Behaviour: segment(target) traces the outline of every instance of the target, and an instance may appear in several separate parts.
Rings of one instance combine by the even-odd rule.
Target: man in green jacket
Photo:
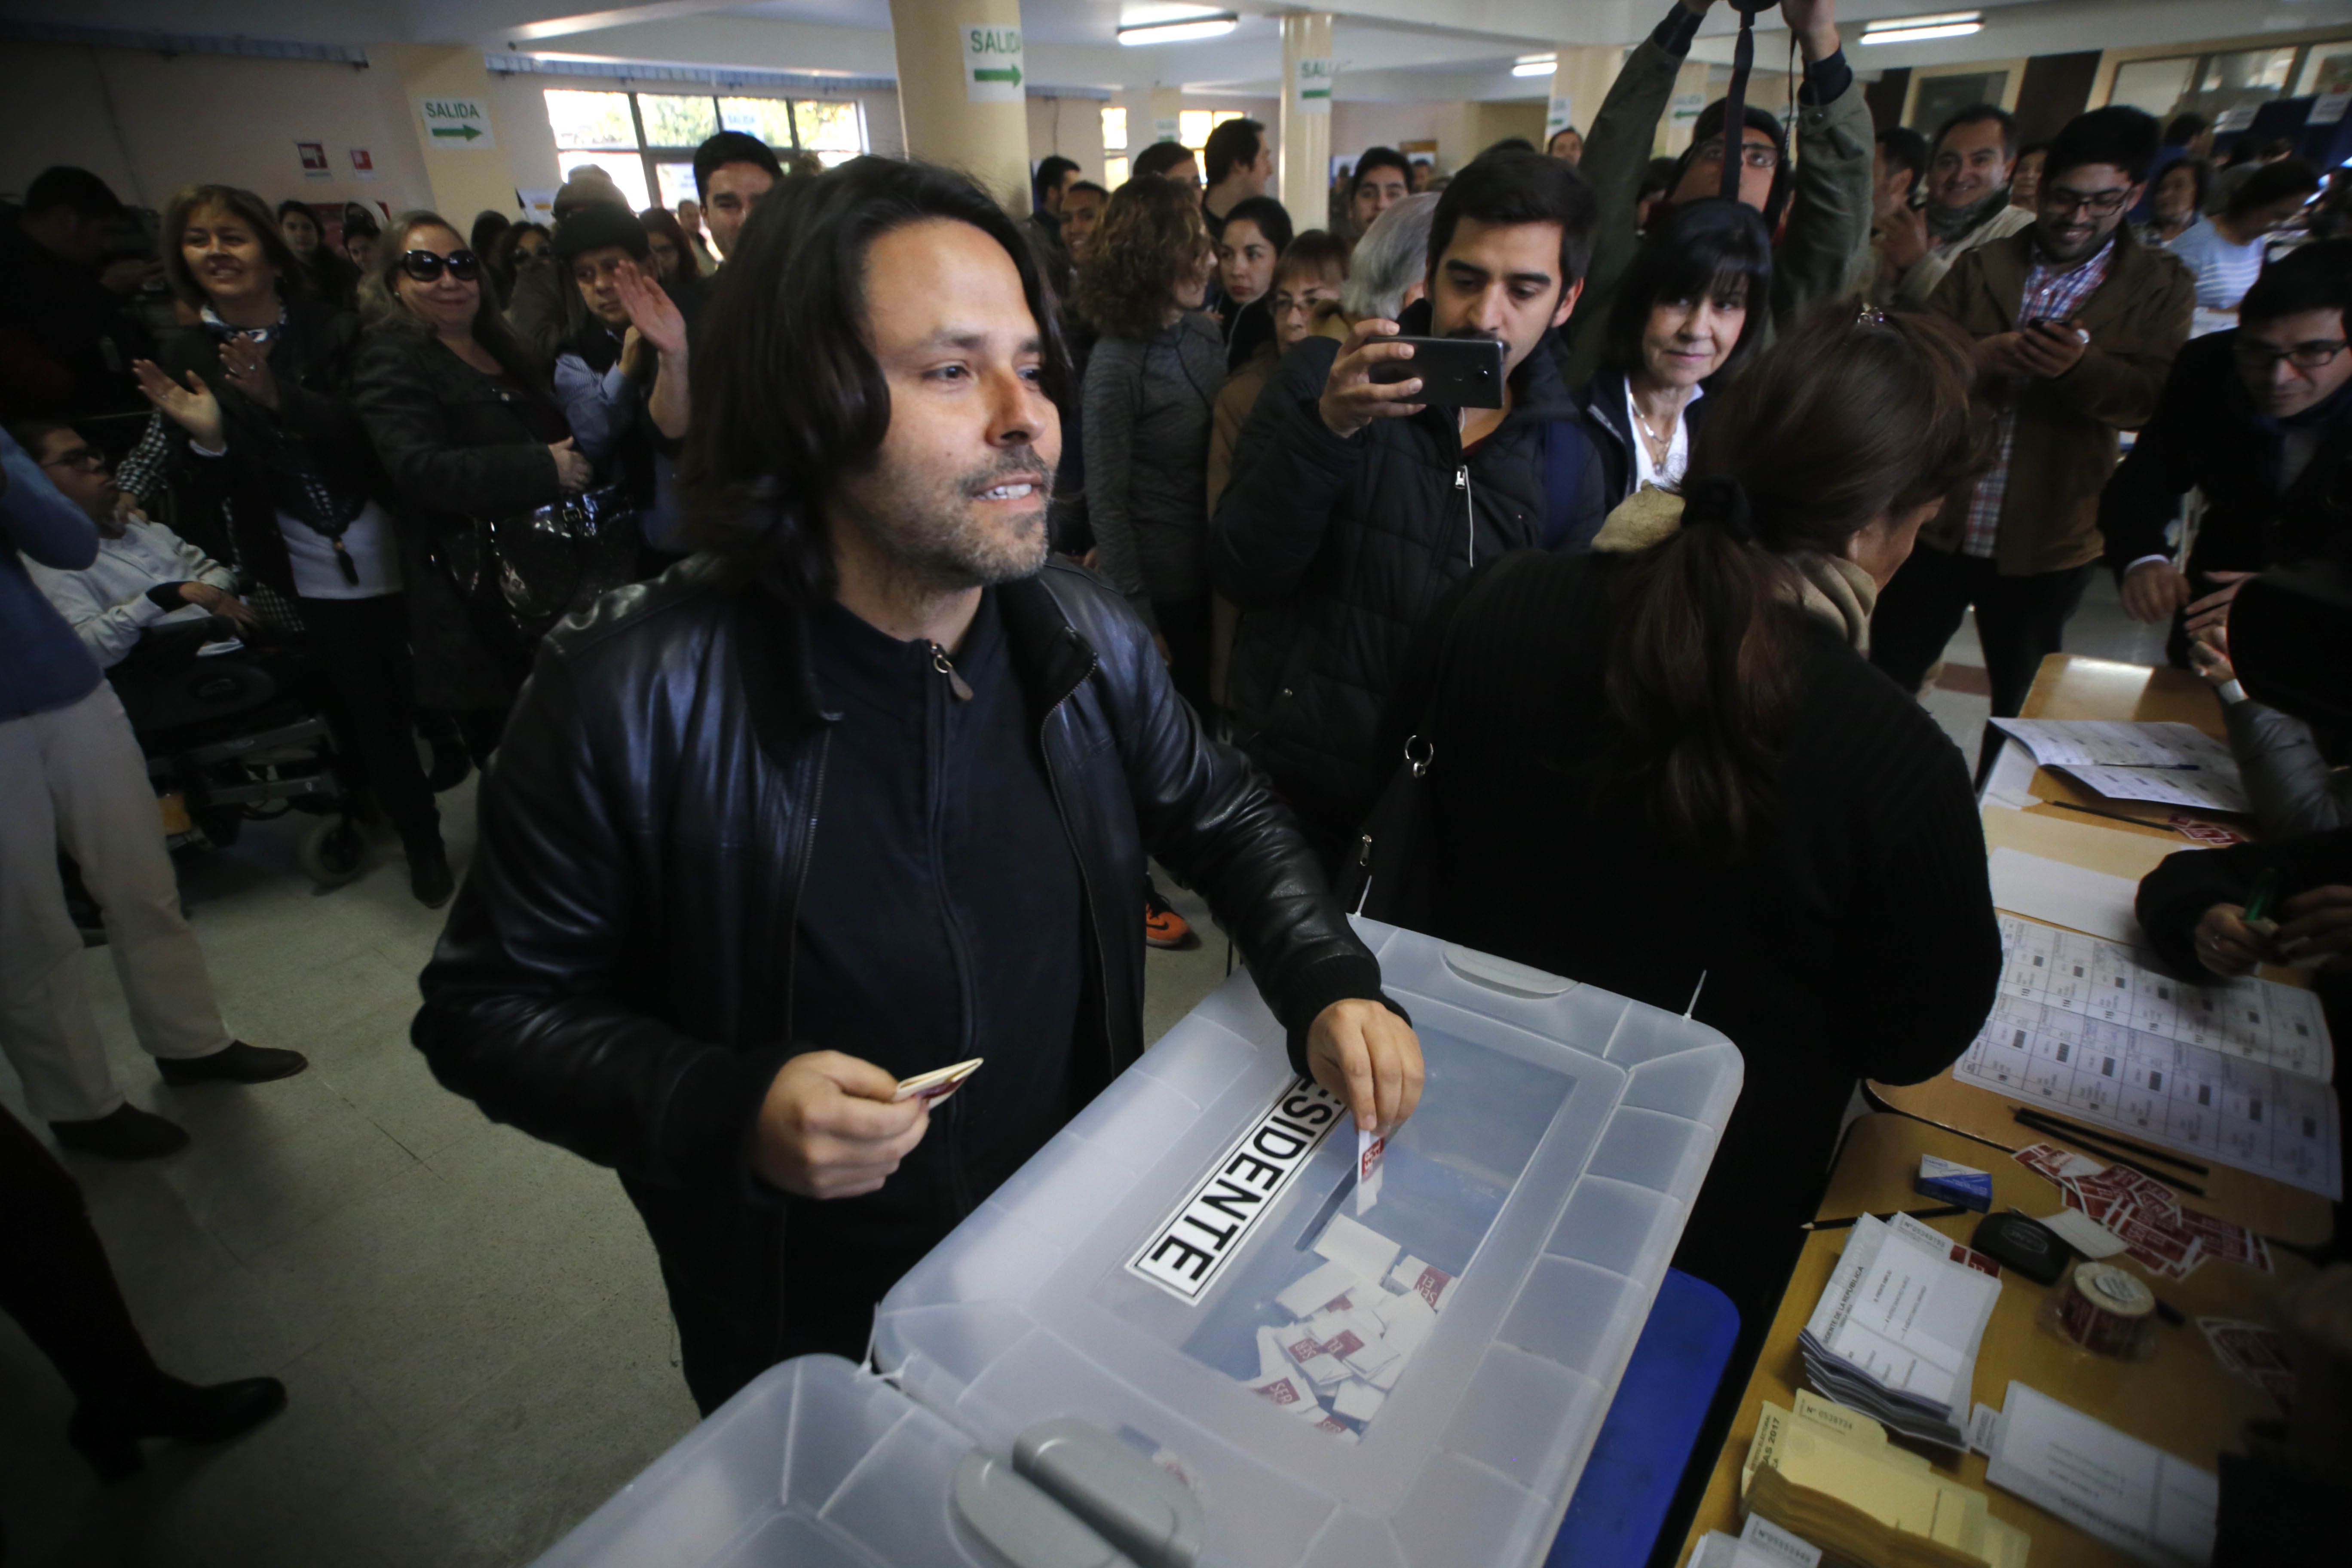
[[[1873,213],[1874,133],[1870,110],[1842,51],[1832,0],[1782,0],[1781,9],[1805,61],[1797,126],[1797,165],[1790,169],[1787,134],[1779,121],[1751,100],[1745,110],[1739,198],[1777,228],[1785,210],[1788,223],[1776,249],[1770,312],[1759,324],[1768,348],[1774,332],[1812,306],[1860,286],[1868,259]],[[1581,387],[1600,366],[1607,320],[1619,280],[1640,243],[1634,217],[1642,177],[1650,161],[1657,125],[1699,26],[1716,0],[1678,0],[1650,37],[1630,53],[1592,125],[1579,168],[1598,197],[1600,219],[1585,293],[1570,325],[1569,381]],[[1681,202],[1720,195],[1725,105],[1720,100],[1701,113],[1667,201]]]

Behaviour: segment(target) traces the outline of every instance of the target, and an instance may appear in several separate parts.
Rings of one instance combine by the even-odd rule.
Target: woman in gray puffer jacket
[[[1129,182],[1112,195],[1073,290],[1075,307],[1101,334],[1086,373],[1081,403],[1087,497],[1101,574],[1152,622],[1166,648],[1177,690],[1200,711],[1206,712],[1212,612],[1206,551],[1206,464],[1213,406],[1223,378],[1224,353],[1218,324],[1199,310],[1215,259],[1193,188],[1185,184],[1146,178]]]

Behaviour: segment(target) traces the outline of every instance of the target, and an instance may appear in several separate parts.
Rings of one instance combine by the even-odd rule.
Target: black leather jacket
[[[646,1217],[674,1282],[763,1314],[777,1310],[782,1211],[747,1167],[749,1135],[767,1086],[786,1058],[813,1047],[793,1038],[796,903],[814,835],[823,830],[830,713],[809,672],[805,624],[794,610],[710,557],[694,557],[653,582],[621,589],[550,634],[481,789],[477,855],[422,984],[413,1037],[441,1082],[502,1121],[619,1171]],[[1142,1054],[1143,937],[1138,910],[1148,851],[1207,897],[1299,1047],[1307,1025],[1330,1001],[1380,995],[1378,963],[1350,931],[1292,818],[1240,754],[1209,738],[1174,691],[1148,632],[1125,603],[1087,574],[1059,564],[997,592],[1014,669],[1037,721],[1048,773],[1087,893],[1088,1005],[1074,1052],[1099,1051],[1104,1082]]]

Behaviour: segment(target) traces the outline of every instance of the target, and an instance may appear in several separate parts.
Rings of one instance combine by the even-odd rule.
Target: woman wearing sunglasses
[[[430,212],[411,212],[397,219],[384,237],[378,265],[361,288],[364,339],[354,372],[352,398],[390,479],[410,591],[410,628],[419,697],[426,705],[452,712],[477,763],[494,748],[527,667],[527,654],[494,640],[495,628],[478,623],[461,594],[457,575],[477,536],[476,521],[510,517],[560,502],[587,488],[593,472],[547,384],[500,316],[481,261],[450,224]]]
[[[376,499],[384,487],[366,436],[346,395],[359,331],[354,316],[307,296],[304,268],[265,202],[251,193],[216,184],[184,189],[168,208],[163,226],[166,275],[177,297],[200,314],[200,324],[168,335],[155,362],[134,364],[143,392],[173,426],[177,472],[200,509],[225,510],[241,569],[292,601],[337,699],[337,730],[347,752],[360,760],[380,808],[403,837],[414,895],[431,907],[446,901],[453,889],[432,793],[415,748],[403,574],[393,520]]]

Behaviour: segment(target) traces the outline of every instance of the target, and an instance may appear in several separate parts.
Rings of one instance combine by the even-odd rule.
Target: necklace
[[[1648,449],[1654,468],[1663,471],[1670,459],[1672,451],[1672,433],[1674,426],[1670,426],[1668,435],[1661,437],[1642,410],[1637,400],[1628,399]]]

